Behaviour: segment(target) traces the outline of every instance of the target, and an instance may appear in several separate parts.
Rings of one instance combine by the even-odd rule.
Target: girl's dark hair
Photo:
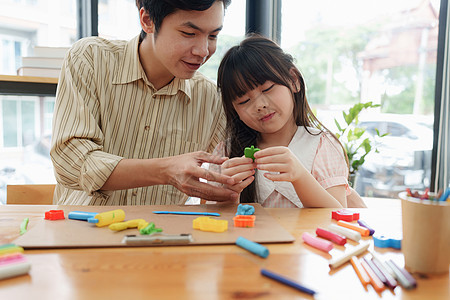
[[[229,49],[221,61],[218,71],[217,85],[222,97],[222,101],[227,120],[226,133],[225,154],[231,158],[244,156],[244,148],[257,144],[259,133],[242,122],[233,107],[233,101],[268,81],[285,86],[291,91],[294,103],[294,118],[297,126],[303,126],[311,134],[307,127],[314,127],[329,132],[314,115],[306,99],[306,86],[302,75],[294,63],[293,57],[285,52],[274,42],[267,38],[253,34],[245,39],[238,45]],[[242,191],[240,201],[244,203],[256,201],[256,194],[255,181]],[[297,86],[298,91],[292,89]]]
[[[228,7],[232,0],[136,0],[136,5],[138,9],[143,7],[149,14],[150,19],[154,22],[155,26],[155,33],[156,35],[159,31],[164,18],[178,10],[193,11],[204,11],[208,9],[217,1],[223,2],[225,10]],[[142,29],[140,36],[141,40],[145,39],[146,34]]]

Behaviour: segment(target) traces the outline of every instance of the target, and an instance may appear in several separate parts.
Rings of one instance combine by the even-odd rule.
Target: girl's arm
[[[325,190],[287,147],[272,147],[254,153],[256,165],[258,169],[273,172],[278,172],[279,174],[264,173],[264,176],[273,181],[286,181],[291,182],[304,207],[326,207],[339,208],[345,206],[345,185],[338,186],[328,189],[330,192]]]
[[[345,185],[335,186],[325,190],[313,176],[308,172],[304,178],[292,183],[296,192],[300,199],[304,207],[328,207],[337,208],[346,207],[346,189]]]

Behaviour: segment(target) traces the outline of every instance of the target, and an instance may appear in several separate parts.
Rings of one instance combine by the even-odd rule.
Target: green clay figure
[[[252,145],[251,147],[247,147],[244,149],[244,153],[245,157],[250,158],[254,159],[253,160],[253,161],[255,160],[254,155],[255,151],[256,152],[261,150],[258,148],[256,148]]]

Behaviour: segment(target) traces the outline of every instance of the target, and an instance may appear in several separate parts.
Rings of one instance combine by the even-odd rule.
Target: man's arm
[[[232,190],[198,181],[200,178],[228,185],[234,185],[234,180],[230,177],[200,167],[202,163],[222,164],[226,159],[200,151],[166,158],[148,159],[124,159],[120,161],[101,189],[104,190],[116,190],[162,184],[168,184],[172,185],[182,192],[193,197],[199,197],[207,200],[220,201],[236,201],[239,195]]]

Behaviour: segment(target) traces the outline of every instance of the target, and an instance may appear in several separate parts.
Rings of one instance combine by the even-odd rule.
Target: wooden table
[[[327,262],[332,256],[342,254],[343,246],[336,246],[329,255],[303,244],[300,237],[304,231],[314,233],[317,227],[327,227],[331,222],[331,209],[269,209],[270,214],[297,239],[293,244],[267,244],[270,254],[265,260],[234,245],[210,246],[201,246],[75,249],[26,250],[25,253],[32,265],[30,274],[0,281],[0,299],[185,299],[312,299],[312,297],[260,275],[260,269],[265,268],[293,279],[317,291],[316,299],[450,299],[449,274],[425,278],[415,275],[419,286],[413,290],[406,290],[399,286],[394,291],[386,290],[379,296],[370,285],[366,292],[349,263],[331,271]],[[362,218],[379,232],[390,234],[401,234],[401,206],[399,200],[367,199],[369,209],[353,209],[359,212]],[[58,207],[36,205],[30,206],[9,205],[0,207],[0,243],[8,243],[17,238],[20,224],[25,217],[30,217],[30,225],[33,219],[42,218],[44,212]],[[370,250],[374,250],[384,259],[392,259],[401,266],[405,265],[401,251],[374,248],[371,238],[362,238],[372,242]],[[350,241],[351,246],[357,244]]]
[[[39,77],[29,76],[20,76],[4,75],[0,75],[0,95],[17,95],[40,96],[45,96],[54,97],[56,93],[58,78]]]

